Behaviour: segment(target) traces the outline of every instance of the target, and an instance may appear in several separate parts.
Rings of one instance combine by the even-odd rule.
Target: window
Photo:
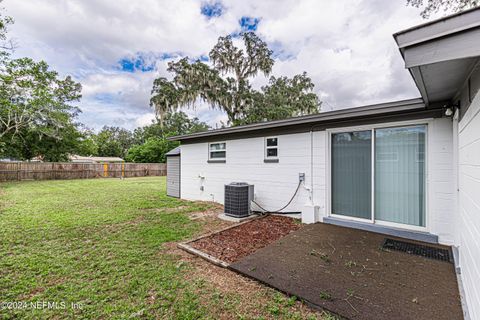
[[[277,159],[278,157],[278,138],[276,137],[267,137],[265,143],[265,158],[268,159]]]
[[[209,146],[209,160],[214,160],[212,161],[219,160],[225,160],[226,158],[226,142],[220,142],[216,143],[210,143]]]

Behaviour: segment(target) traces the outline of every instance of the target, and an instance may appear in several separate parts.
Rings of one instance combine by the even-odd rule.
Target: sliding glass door
[[[331,214],[381,222],[425,227],[426,188],[425,173],[426,125],[386,128],[373,128],[369,130],[332,133],[331,138]]]
[[[425,138],[426,130],[425,126],[417,126],[413,127],[393,128],[375,129],[375,219],[384,221],[411,225],[425,227]]]
[[[371,192],[372,180],[371,176],[372,168],[371,164],[372,158],[372,131],[357,131],[355,132],[349,132],[332,134],[332,163],[331,167],[332,173],[332,212],[336,214],[341,215],[359,218],[370,219],[371,215]]]

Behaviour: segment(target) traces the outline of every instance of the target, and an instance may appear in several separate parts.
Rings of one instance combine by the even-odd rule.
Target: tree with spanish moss
[[[320,102],[313,90],[314,85],[306,73],[296,76],[292,79],[284,77],[276,78],[271,76],[269,84],[258,90],[253,89],[250,81],[259,75],[269,76],[274,65],[273,52],[268,47],[266,43],[253,32],[246,32],[241,35],[243,42],[244,48],[240,48],[235,45],[231,36],[220,37],[217,43],[209,54],[211,65],[205,63],[199,60],[192,62],[186,57],[174,62],[169,63],[168,71],[173,74],[173,80],[169,81],[165,78],[155,79],[152,93],[151,104],[155,109],[161,122],[165,114],[182,107],[194,107],[199,100],[206,102],[214,109],[218,109],[226,113],[229,124],[236,125],[320,112]],[[276,99],[271,100],[267,98],[269,92],[275,92]],[[298,103],[299,98],[303,103]]]
[[[432,13],[436,13],[441,10],[446,11],[460,12],[469,9],[480,6],[480,0],[407,0],[407,5],[419,8],[423,8],[420,14],[425,19],[429,18]]]

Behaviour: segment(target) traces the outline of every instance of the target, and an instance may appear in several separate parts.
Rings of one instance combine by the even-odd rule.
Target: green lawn
[[[186,202],[165,196],[165,177],[144,178],[17,182],[0,184],[0,302],[55,302],[58,308],[41,308],[36,310],[27,304],[28,310],[17,309],[0,309],[0,318],[28,318],[32,319],[45,318],[123,319],[128,318],[152,319],[156,318],[175,319],[219,318],[220,314],[233,314],[232,318],[252,318],[247,314],[251,311],[259,318],[283,316],[301,318],[305,316],[306,312],[287,311],[294,302],[270,289],[257,293],[263,297],[259,305],[245,310],[235,310],[235,299],[242,299],[233,293],[226,294],[209,285],[204,279],[191,280],[188,276],[194,267],[176,255],[169,254],[164,247],[165,242],[176,242],[202,232],[205,222],[191,220],[188,213],[206,210],[214,206],[207,203]],[[72,303],[81,307],[72,308]]]

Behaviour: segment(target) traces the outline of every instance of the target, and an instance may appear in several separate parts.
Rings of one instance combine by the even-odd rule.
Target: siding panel
[[[459,144],[458,148],[459,156],[459,214],[460,218],[457,225],[457,231],[459,234],[459,244],[461,275],[464,288],[466,301],[469,309],[471,319],[480,319],[480,270],[480,159],[480,95],[476,94],[471,104],[459,124]],[[473,77],[471,81],[479,81],[480,75],[478,71]]]
[[[308,186],[311,180],[310,168],[310,133],[279,135],[279,163],[264,163],[264,137],[227,141],[227,148],[226,163],[207,163],[208,157],[208,143],[189,144],[182,146],[182,198],[194,200],[212,200],[223,203],[224,191],[224,185],[236,181],[248,182],[255,185],[255,196],[260,205],[268,209],[277,209],[285,205],[292,196],[298,184],[298,174],[302,172],[306,174],[306,182]],[[324,155],[324,132],[314,132],[314,153],[319,158],[314,161],[315,168],[319,168],[324,171],[325,166]],[[289,207],[284,211],[300,211],[307,202],[309,194],[302,186]],[[315,183],[322,184],[317,187],[319,202],[324,189],[324,174],[319,174]],[[204,190],[199,190],[202,185]]]
[[[167,159],[167,195],[174,197],[180,197],[180,156],[168,156]]]
[[[428,158],[428,187],[429,191],[428,212],[429,231],[439,236],[439,242],[446,244],[453,244],[454,240],[454,231],[451,227],[454,223],[455,195],[454,184],[453,161],[453,125],[450,119],[443,118],[434,120],[429,127],[429,144],[427,147],[429,153]]]

